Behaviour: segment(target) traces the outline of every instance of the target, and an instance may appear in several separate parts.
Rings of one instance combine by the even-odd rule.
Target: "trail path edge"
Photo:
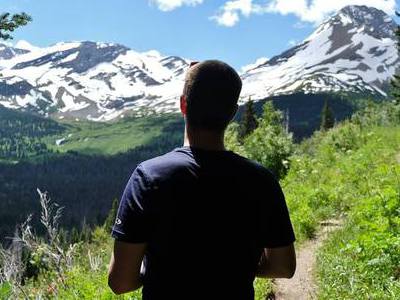
[[[297,252],[296,256],[297,260],[297,265],[296,272],[293,278],[289,279],[278,279],[274,280],[274,288],[275,294],[267,299],[282,300],[300,300],[317,299],[317,288],[314,276],[315,272],[316,256],[317,251],[328,237],[330,233],[338,229],[342,226],[342,222],[339,220],[327,220],[320,223],[320,227],[315,237],[305,242]]]

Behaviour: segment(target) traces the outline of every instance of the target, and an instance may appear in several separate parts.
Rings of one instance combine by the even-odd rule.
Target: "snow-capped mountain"
[[[75,42],[61,43],[45,48],[34,47],[23,40],[12,47],[0,43],[0,104],[9,108],[30,110],[60,118],[64,117],[105,121],[120,117],[127,113],[175,112],[179,110],[179,98],[189,61],[177,56],[164,56],[156,51],[140,53],[119,44],[88,42]],[[388,82],[400,65],[394,33],[397,25],[391,18],[382,11],[367,6],[347,6],[319,26],[313,34],[298,45],[271,59],[260,59],[242,74],[243,83],[242,102],[248,99],[259,100],[273,96],[293,94],[299,92],[310,93],[333,92],[365,93],[383,97],[387,96]]]
[[[77,42],[59,43],[47,48],[37,48],[26,42],[19,42],[16,46],[20,45],[24,49],[9,47],[5,45],[0,45],[0,72],[2,76],[0,80],[0,104],[9,108],[22,108],[37,111],[43,114],[52,114],[61,118],[65,117],[86,118],[93,120],[109,120],[122,115],[126,110],[143,113],[147,111],[162,112],[176,111],[178,103],[176,98],[183,86],[184,72],[188,64],[187,60],[173,56],[163,56],[156,51],[140,53],[118,44],[87,42]]]
[[[363,6],[347,6],[341,10],[318,27],[315,32],[301,43],[264,63],[257,66],[242,75],[244,81],[243,98],[262,99],[272,96],[285,95],[300,92],[308,93],[333,92],[366,93],[386,97],[390,80],[395,72],[400,66],[400,60],[398,55],[394,33],[397,25],[392,18],[379,9]]]
[[[8,60],[13,58],[19,55],[24,54],[30,52],[28,51],[23,49],[10,47],[4,44],[0,44],[0,60]]]

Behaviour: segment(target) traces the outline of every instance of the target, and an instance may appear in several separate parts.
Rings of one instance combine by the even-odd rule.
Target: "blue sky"
[[[228,1],[218,0],[214,1],[208,0],[0,0],[4,11],[15,12],[26,12],[33,17],[33,22],[26,27],[19,30],[14,34],[15,41],[23,39],[37,46],[47,46],[60,41],[86,40],[121,43],[138,51],[144,51],[155,49],[166,55],[176,55],[195,60],[214,58],[223,60],[231,64],[239,70],[242,66],[252,63],[261,56],[271,58],[308,36],[322,20],[344,6],[351,4],[365,4],[377,7],[393,15],[396,4],[396,0],[259,0],[234,0]]]

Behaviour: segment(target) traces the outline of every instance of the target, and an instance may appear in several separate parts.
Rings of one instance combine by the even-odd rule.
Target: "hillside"
[[[7,162],[49,153],[49,150],[45,143],[42,141],[44,137],[51,135],[57,135],[67,130],[67,127],[60,124],[52,120],[30,114],[27,114],[17,111],[6,109],[0,106],[0,161]]]
[[[160,138],[165,128],[168,128],[176,125],[176,129],[173,134],[183,136],[183,119],[178,114],[164,114],[166,115],[142,117],[137,118],[133,117],[124,119],[117,122],[109,123],[102,123],[86,121],[76,122],[70,122],[66,121],[59,123],[68,126],[68,130],[60,134],[47,136],[44,141],[50,149],[63,153],[70,151],[76,151],[83,154],[112,155],[126,152],[137,147],[149,144],[153,140]]]
[[[312,94],[296,93],[291,95],[286,95],[276,96],[263,100],[255,102],[256,113],[260,116],[262,115],[263,106],[267,101],[271,101],[273,103],[274,107],[282,111],[285,115],[285,122],[287,122],[289,131],[292,132],[295,140],[300,141],[311,136],[315,131],[320,129],[321,121],[321,114],[324,103],[327,101],[332,109],[336,122],[342,121],[351,117],[352,114],[366,105],[367,101],[359,96],[353,95],[354,98],[348,97],[344,97],[343,95],[327,93]],[[243,105],[239,110],[235,120],[239,122],[241,118],[244,107]]]
[[[104,221],[113,200],[119,197],[125,181],[139,162],[172,149],[182,143],[183,126],[182,119],[175,115],[169,115],[141,118],[128,118],[112,123],[76,122],[57,122],[49,119],[0,107],[0,243],[13,233],[16,225],[31,213],[38,214],[39,204],[31,200],[36,194],[36,188],[48,190],[66,210],[62,221],[65,228],[80,228],[85,224],[98,224]]]
[[[0,106],[0,161],[5,162],[36,158],[51,153],[64,153],[70,151],[74,151],[85,154],[111,155],[126,152],[138,146],[145,145],[153,139],[159,137],[163,129],[175,123],[183,123],[182,117],[174,114],[168,114],[160,116],[136,117],[124,118],[116,122],[104,123],[85,121],[69,121],[65,120],[57,121],[30,113],[8,109]]]

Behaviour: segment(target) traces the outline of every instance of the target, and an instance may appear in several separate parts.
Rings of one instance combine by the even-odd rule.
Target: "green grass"
[[[318,254],[317,265],[318,299],[400,299],[400,125],[400,107],[393,104],[370,106],[362,113],[326,132],[318,132],[311,138],[302,143],[292,158],[289,172],[282,183],[299,245],[305,240],[313,237],[321,221],[328,219],[344,219],[344,226],[330,237]]]
[[[0,299],[9,299],[11,296],[11,286],[7,283],[2,283],[4,284],[0,284]]]
[[[263,300],[267,299],[267,297],[273,294],[273,286],[272,281],[268,279],[256,278],[253,285],[254,285],[255,295],[255,300]]]
[[[334,234],[322,249],[318,257],[318,268],[320,292],[319,299],[398,299],[400,295],[400,164],[396,159],[400,152],[400,126],[391,128],[376,128],[371,131],[371,136],[367,144],[355,152],[341,159],[341,169],[345,170],[331,183],[339,185],[349,193],[352,199],[351,208],[348,214],[347,222],[343,229]]]
[[[177,115],[165,115],[165,116],[138,118],[130,118],[112,123],[78,122],[66,122],[62,124],[67,125],[68,129],[60,135],[48,136],[43,140],[51,150],[62,152],[71,151],[77,151],[86,154],[102,154],[111,155],[127,151],[134,148],[148,143],[155,138],[160,136],[164,128],[172,124],[176,123],[179,119]],[[65,141],[59,146],[56,145],[56,141],[65,137]]]
[[[113,294],[107,283],[107,273],[113,241],[108,232],[102,227],[97,227],[92,234],[92,239],[90,243],[80,243],[78,248],[73,267],[66,272],[64,282],[56,278],[55,274],[43,272],[39,277],[39,280],[31,280],[25,288],[31,298],[34,299],[40,295],[46,299],[52,298],[63,299],[101,299],[142,300],[141,290],[118,296]],[[255,282],[255,300],[263,300],[272,292],[272,285],[271,281],[263,279],[257,279]],[[92,267],[89,256],[92,260],[98,259],[99,263],[97,269]],[[2,291],[4,294],[9,293],[9,287],[4,284],[4,288],[0,286],[0,296]],[[170,295],[171,299],[173,299],[173,295]]]
[[[400,164],[395,158],[400,154],[400,126],[372,126],[361,128],[351,123],[346,123],[325,134],[316,135],[313,140],[304,144],[302,153],[293,157],[291,168],[287,177],[282,182],[298,241],[301,242],[313,236],[321,220],[329,219],[345,219],[345,226],[332,236],[319,253],[317,266],[319,293],[318,299],[399,299],[400,293]]]
[[[74,262],[72,268],[66,270],[63,279],[59,278],[52,272],[44,272],[39,276],[38,280],[30,280],[25,289],[31,299],[36,299],[40,296],[45,299],[92,299],[141,300],[141,290],[119,296],[115,295],[108,286],[107,280],[108,266],[112,249],[113,241],[108,232],[102,227],[97,227],[94,231],[90,242],[80,242],[74,256]],[[98,263],[91,263],[91,261],[96,261]],[[4,291],[7,292],[7,286]]]

